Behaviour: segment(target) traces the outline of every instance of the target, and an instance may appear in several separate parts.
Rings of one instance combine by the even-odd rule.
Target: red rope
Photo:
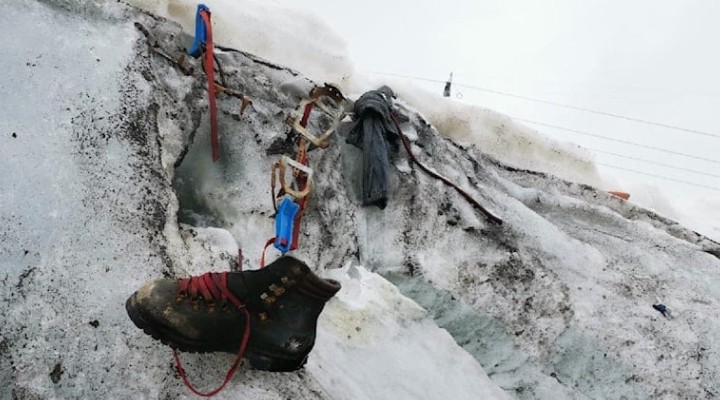
[[[213,396],[218,393],[229,383],[237,369],[246,351],[250,335],[250,316],[245,306],[227,287],[227,273],[208,273],[198,276],[179,280],[179,292],[184,293],[193,298],[200,294],[207,301],[219,300],[224,303],[229,301],[237,308],[243,312],[245,319],[245,327],[243,337],[236,358],[229,369],[223,382],[218,388],[208,392],[201,392],[194,386],[190,382],[180,360],[177,350],[173,348],[173,354],[179,374],[187,387],[198,396],[209,397]]]
[[[445,184],[454,188],[458,193],[479,210],[490,220],[497,224],[503,224],[503,220],[493,214],[484,207],[467,192],[443,176],[429,169],[417,159],[412,150],[409,142],[400,128],[399,123],[395,115],[391,113],[391,117],[397,130],[403,144],[412,161],[420,167],[424,172],[433,177],[440,180]]]
[[[194,386],[192,384],[189,380],[185,371],[182,366],[179,356],[176,349],[173,349],[173,353],[178,371],[184,383],[190,391],[199,396],[206,397],[212,397],[221,391],[229,383],[237,369],[241,360],[242,359],[247,348],[250,334],[250,316],[248,312],[245,308],[241,308],[245,316],[245,330],[237,356],[229,369],[223,382],[218,388],[208,392],[202,392]]]
[[[217,118],[217,108],[216,103],[214,69],[213,42],[210,12],[206,11],[201,11],[201,15],[206,27],[206,49],[205,54],[206,58],[205,63],[205,70],[208,80],[209,105],[211,118],[210,122],[211,128],[211,144],[213,161],[217,161],[220,157],[219,148],[218,127]]]

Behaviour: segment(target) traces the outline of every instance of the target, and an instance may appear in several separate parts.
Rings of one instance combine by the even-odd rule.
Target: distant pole
[[[445,97],[450,97],[451,95],[451,87],[453,75],[453,73],[451,72],[448,80],[445,85],[443,93],[444,98]]]

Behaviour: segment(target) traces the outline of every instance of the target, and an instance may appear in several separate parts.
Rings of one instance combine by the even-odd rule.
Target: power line
[[[681,180],[654,174],[652,174],[623,167],[616,166],[610,164],[598,163],[598,165],[602,165],[608,167],[626,171],[634,173],[648,176],[653,177],[684,184],[717,191],[720,191],[720,188],[693,183]]]
[[[647,124],[711,137],[720,139],[720,135],[640,119],[616,114],[563,104],[525,96],[468,85],[455,83],[458,86],[500,95],[571,109]],[[512,118],[516,120],[538,125],[602,139],[649,149],[718,164],[720,161],[688,154],[632,142],[559,126],[520,118]],[[720,191],[720,188],[699,184],[655,174],[648,173],[614,165],[602,163],[597,163],[599,165],[666,180],[711,190]],[[720,177],[717,175],[648,160],[641,159],[601,150],[589,149],[597,152],[609,154],[619,157],[648,163],[713,177]],[[421,77],[415,77],[397,74],[373,72],[377,74],[425,81],[437,83],[445,83],[445,81]]]
[[[582,111],[586,112],[620,119],[645,124],[701,135],[720,139],[720,135],[693,129],[685,128],[667,124],[650,121],[638,118],[630,117],[617,114],[564,104],[515,94],[472,86],[471,85],[455,84],[458,86],[469,88],[494,94],[547,104],[569,109]]]
[[[532,78],[521,81],[534,86],[551,87],[559,88],[565,91],[571,86],[576,93],[579,89],[590,91],[596,91],[598,90],[610,92],[651,92],[678,95],[715,96],[720,96],[720,92],[697,90],[692,90],[669,87],[653,87],[633,86],[613,84],[603,85],[594,84],[587,82],[579,82],[575,81],[561,82],[556,80],[536,79]],[[469,74],[460,72],[455,75],[462,80],[466,77],[475,79],[479,76],[476,74]],[[488,76],[492,81],[496,80],[493,76]],[[505,77],[497,78],[502,81]]]
[[[668,153],[720,164],[720,162],[713,160],[673,151],[612,138],[568,128],[543,123],[519,118],[513,118],[513,119],[526,122],[558,129],[608,140],[650,149]],[[720,188],[693,183],[673,178],[639,171],[632,169],[604,163],[596,163],[599,165],[635,173],[667,180],[716,191],[720,191]],[[720,177],[720,175],[717,175],[695,170],[674,166],[667,164],[637,158],[603,150],[591,149],[591,150],[633,160],[645,162],[709,176],[716,177]]]
[[[687,168],[680,167],[669,164],[633,157],[612,152],[608,151],[591,148],[586,148],[598,153],[608,154],[613,156],[647,163],[688,172],[704,175],[717,178],[720,178],[720,175],[705,172]]]
[[[528,96],[514,94],[512,93],[459,83],[454,85],[470,89],[507,97],[515,98],[573,110],[586,112],[609,117],[660,127],[668,129],[692,133],[709,137],[720,139],[720,135],[708,132],[662,123],[647,120],[639,118],[632,117],[576,106],[541,99]],[[438,83],[445,83],[445,81],[427,78],[377,72],[371,72],[380,75],[392,76]]]
[[[375,71],[368,71],[369,73],[379,75],[390,76],[409,79],[415,80],[419,80],[437,83],[443,83],[443,84],[447,81],[428,78],[412,76],[405,75],[399,74],[387,73]]]
[[[712,163],[716,164],[720,164],[720,161],[688,154],[660,148],[656,147],[609,137],[601,135],[564,127],[531,120],[512,117],[515,120],[546,127],[557,129],[574,133],[598,138],[611,141],[636,146],[666,153],[690,158]]]
[[[629,86],[609,86],[605,85],[601,86],[590,85],[579,83],[559,84],[556,82],[537,80],[532,80],[531,84],[546,86],[552,86],[565,88],[567,86],[578,86],[588,88],[591,90],[600,89],[613,89],[630,91],[661,92],[681,94],[692,94],[706,96],[720,96],[720,92],[690,91],[671,88],[653,88]],[[376,71],[362,71],[373,74],[398,77],[416,80],[420,80],[437,83],[445,83],[447,80],[443,80],[421,77],[417,77],[399,74],[387,73]],[[473,77],[473,75],[467,74],[458,74],[466,76]]]

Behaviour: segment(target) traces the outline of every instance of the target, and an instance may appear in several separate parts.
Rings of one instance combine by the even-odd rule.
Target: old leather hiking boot
[[[305,362],[315,342],[317,319],[325,304],[341,288],[337,281],[323,279],[314,274],[304,263],[286,255],[263,269],[255,271],[212,273],[180,280],[160,279],[147,284],[131,296],[126,303],[127,312],[135,325],[149,335],[178,350],[190,352],[217,352],[242,353],[241,344],[247,345],[245,356],[254,368],[271,371],[290,371],[300,368]],[[249,332],[249,342],[242,343],[245,334]]]

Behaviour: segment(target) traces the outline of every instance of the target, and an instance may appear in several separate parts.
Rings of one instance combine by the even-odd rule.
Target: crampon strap
[[[296,214],[293,226],[292,237],[290,250],[296,250],[299,244],[299,235],[302,216],[306,207],[306,203],[309,197],[309,195],[298,200],[298,205],[300,206],[299,210]],[[302,127],[306,127],[308,123],[310,115],[314,105],[314,103],[310,103],[306,105],[300,124]],[[298,181],[299,189],[304,190],[307,183],[305,178],[301,176],[298,176]],[[307,165],[307,153],[303,151],[300,155],[300,157],[297,161],[303,165]]]
[[[314,105],[315,104],[311,102],[306,105],[303,114],[302,118],[300,122],[301,126],[306,127],[309,120],[310,115]]]
[[[207,301],[213,301],[218,300],[222,302],[229,302],[242,311],[245,317],[245,329],[237,355],[234,361],[229,369],[223,382],[218,388],[208,392],[202,392],[193,385],[189,380],[180,360],[177,350],[173,348],[173,355],[176,363],[177,369],[184,383],[190,391],[199,396],[206,397],[212,397],[221,391],[229,383],[237,369],[246,351],[250,335],[250,316],[244,304],[231,293],[227,286],[227,272],[221,273],[207,273],[200,276],[180,280],[179,284],[180,292],[185,293],[191,297],[201,295]]]
[[[208,90],[210,114],[211,142],[212,157],[214,162],[220,158],[219,147],[216,99],[214,64],[213,41],[211,18],[211,12],[207,6],[201,4],[197,6],[196,19],[196,30],[194,42],[188,54],[194,57],[199,57],[202,53],[203,46],[205,53],[204,67],[208,82]]]
[[[211,126],[211,148],[213,161],[217,161],[220,157],[219,148],[217,113],[215,90],[214,65],[212,28],[211,23],[210,12],[204,10],[199,12],[205,24],[206,32],[205,69],[208,81],[209,106],[210,110],[211,118],[210,122]]]
[[[276,240],[275,236],[267,241],[263,249],[260,261],[260,268],[264,268],[265,266],[265,253],[268,247],[273,244]]]

